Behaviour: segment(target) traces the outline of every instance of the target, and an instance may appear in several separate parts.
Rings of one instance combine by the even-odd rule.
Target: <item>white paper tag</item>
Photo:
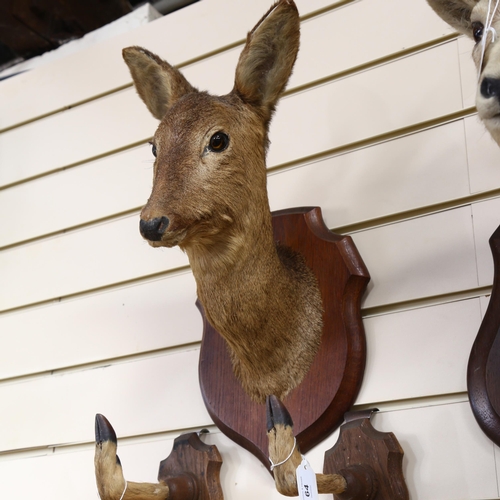
[[[316,476],[310,465],[305,457],[301,457],[303,458],[301,464],[297,467],[296,471],[297,483],[298,491],[300,500],[318,500],[318,492],[317,487]]]

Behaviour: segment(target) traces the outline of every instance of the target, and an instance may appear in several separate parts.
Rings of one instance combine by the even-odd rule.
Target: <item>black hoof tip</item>
[[[110,441],[116,444],[117,440],[116,434],[113,428],[109,422],[104,416],[100,414],[96,414],[95,421],[95,439],[97,443],[101,443],[106,441]]]
[[[272,430],[276,425],[281,425],[286,426],[293,427],[293,421],[290,414],[286,408],[280,400],[276,396],[272,395],[271,396],[267,396],[266,401],[267,427],[268,432]]]

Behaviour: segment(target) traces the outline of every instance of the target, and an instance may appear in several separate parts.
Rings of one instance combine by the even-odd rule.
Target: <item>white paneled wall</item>
[[[0,496],[12,500],[94,498],[93,447],[94,414],[103,412],[116,428],[126,478],[137,481],[155,481],[159,461],[168,455],[176,435],[208,426],[212,432],[205,441],[217,445],[224,459],[221,477],[227,500],[280,499],[260,461],[230,441],[214,427],[204,407],[198,385],[197,364],[203,323],[196,307],[196,287],[185,255],[178,249],[152,249],[139,236],[137,214],[149,195],[152,179],[152,155],[147,142],[158,125],[136,95],[120,49],[139,43],[179,66],[194,85],[218,94],[231,91],[235,64],[247,32],[270,6],[271,0],[203,0],[152,23],[0,83],[0,445]],[[379,407],[373,425],[382,431],[394,431],[405,451],[404,468],[412,500],[485,500],[499,497],[500,451],[480,431],[469,408],[466,390],[466,363],[488,301],[493,268],[487,239],[500,223],[500,151],[476,116],[474,106],[476,76],[470,57],[471,42],[458,36],[433,13],[424,0],[296,0],[303,18],[301,49],[290,84],[271,126],[268,187],[272,210],[308,205],[321,206],[328,227],[352,236],[373,278],[362,303],[368,350],[366,375],[355,407]],[[307,455],[314,468],[321,471],[324,451],[336,443],[337,431]]]
[[[189,270],[153,280],[147,280],[130,285],[107,289],[99,293],[92,293],[66,298],[0,315],[0,336],[2,345],[9,347],[0,351],[0,378],[6,379],[97,362],[107,359],[129,356],[152,351],[157,352],[177,346],[201,341],[202,327],[201,315],[193,313],[192,307],[196,299],[196,284]],[[12,352],[17,352],[18,356],[12,356]]]

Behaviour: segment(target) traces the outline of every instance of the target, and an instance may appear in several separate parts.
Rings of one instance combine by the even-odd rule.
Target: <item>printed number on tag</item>
[[[296,471],[297,483],[298,491],[300,500],[318,500],[318,493],[316,480],[316,476],[310,465],[304,456],[301,464],[297,467]]]

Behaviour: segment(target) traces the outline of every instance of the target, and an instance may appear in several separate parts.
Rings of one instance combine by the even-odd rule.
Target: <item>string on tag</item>
[[[127,489],[128,485],[127,481],[125,479],[125,486],[121,496],[119,500],[123,500],[125,493]],[[97,492],[98,499],[99,498],[101,498],[99,492]]]
[[[491,26],[495,14],[499,5],[500,0],[496,0],[495,8],[491,11],[491,6],[492,0],[488,0],[488,10],[485,22],[484,31],[481,41],[482,48],[481,49],[481,56],[480,63],[478,71],[478,80],[479,80],[483,66],[484,56],[486,48],[486,44],[488,32],[491,32],[492,36],[492,43],[496,41],[497,34],[496,30]]]
[[[272,460],[269,456],[269,460],[271,464],[270,469],[270,471],[273,471],[276,467],[281,465],[287,462],[291,457],[296,447],[296,439],[294,436],[294,444],[291,451],[287,457],[282,461],[278,463],[274,464]]]
[[[125,481],[125,486],[122,494],[120,498],[120,500],[123,500],[125,493],[127,489],[128,484],[126,480]]]

